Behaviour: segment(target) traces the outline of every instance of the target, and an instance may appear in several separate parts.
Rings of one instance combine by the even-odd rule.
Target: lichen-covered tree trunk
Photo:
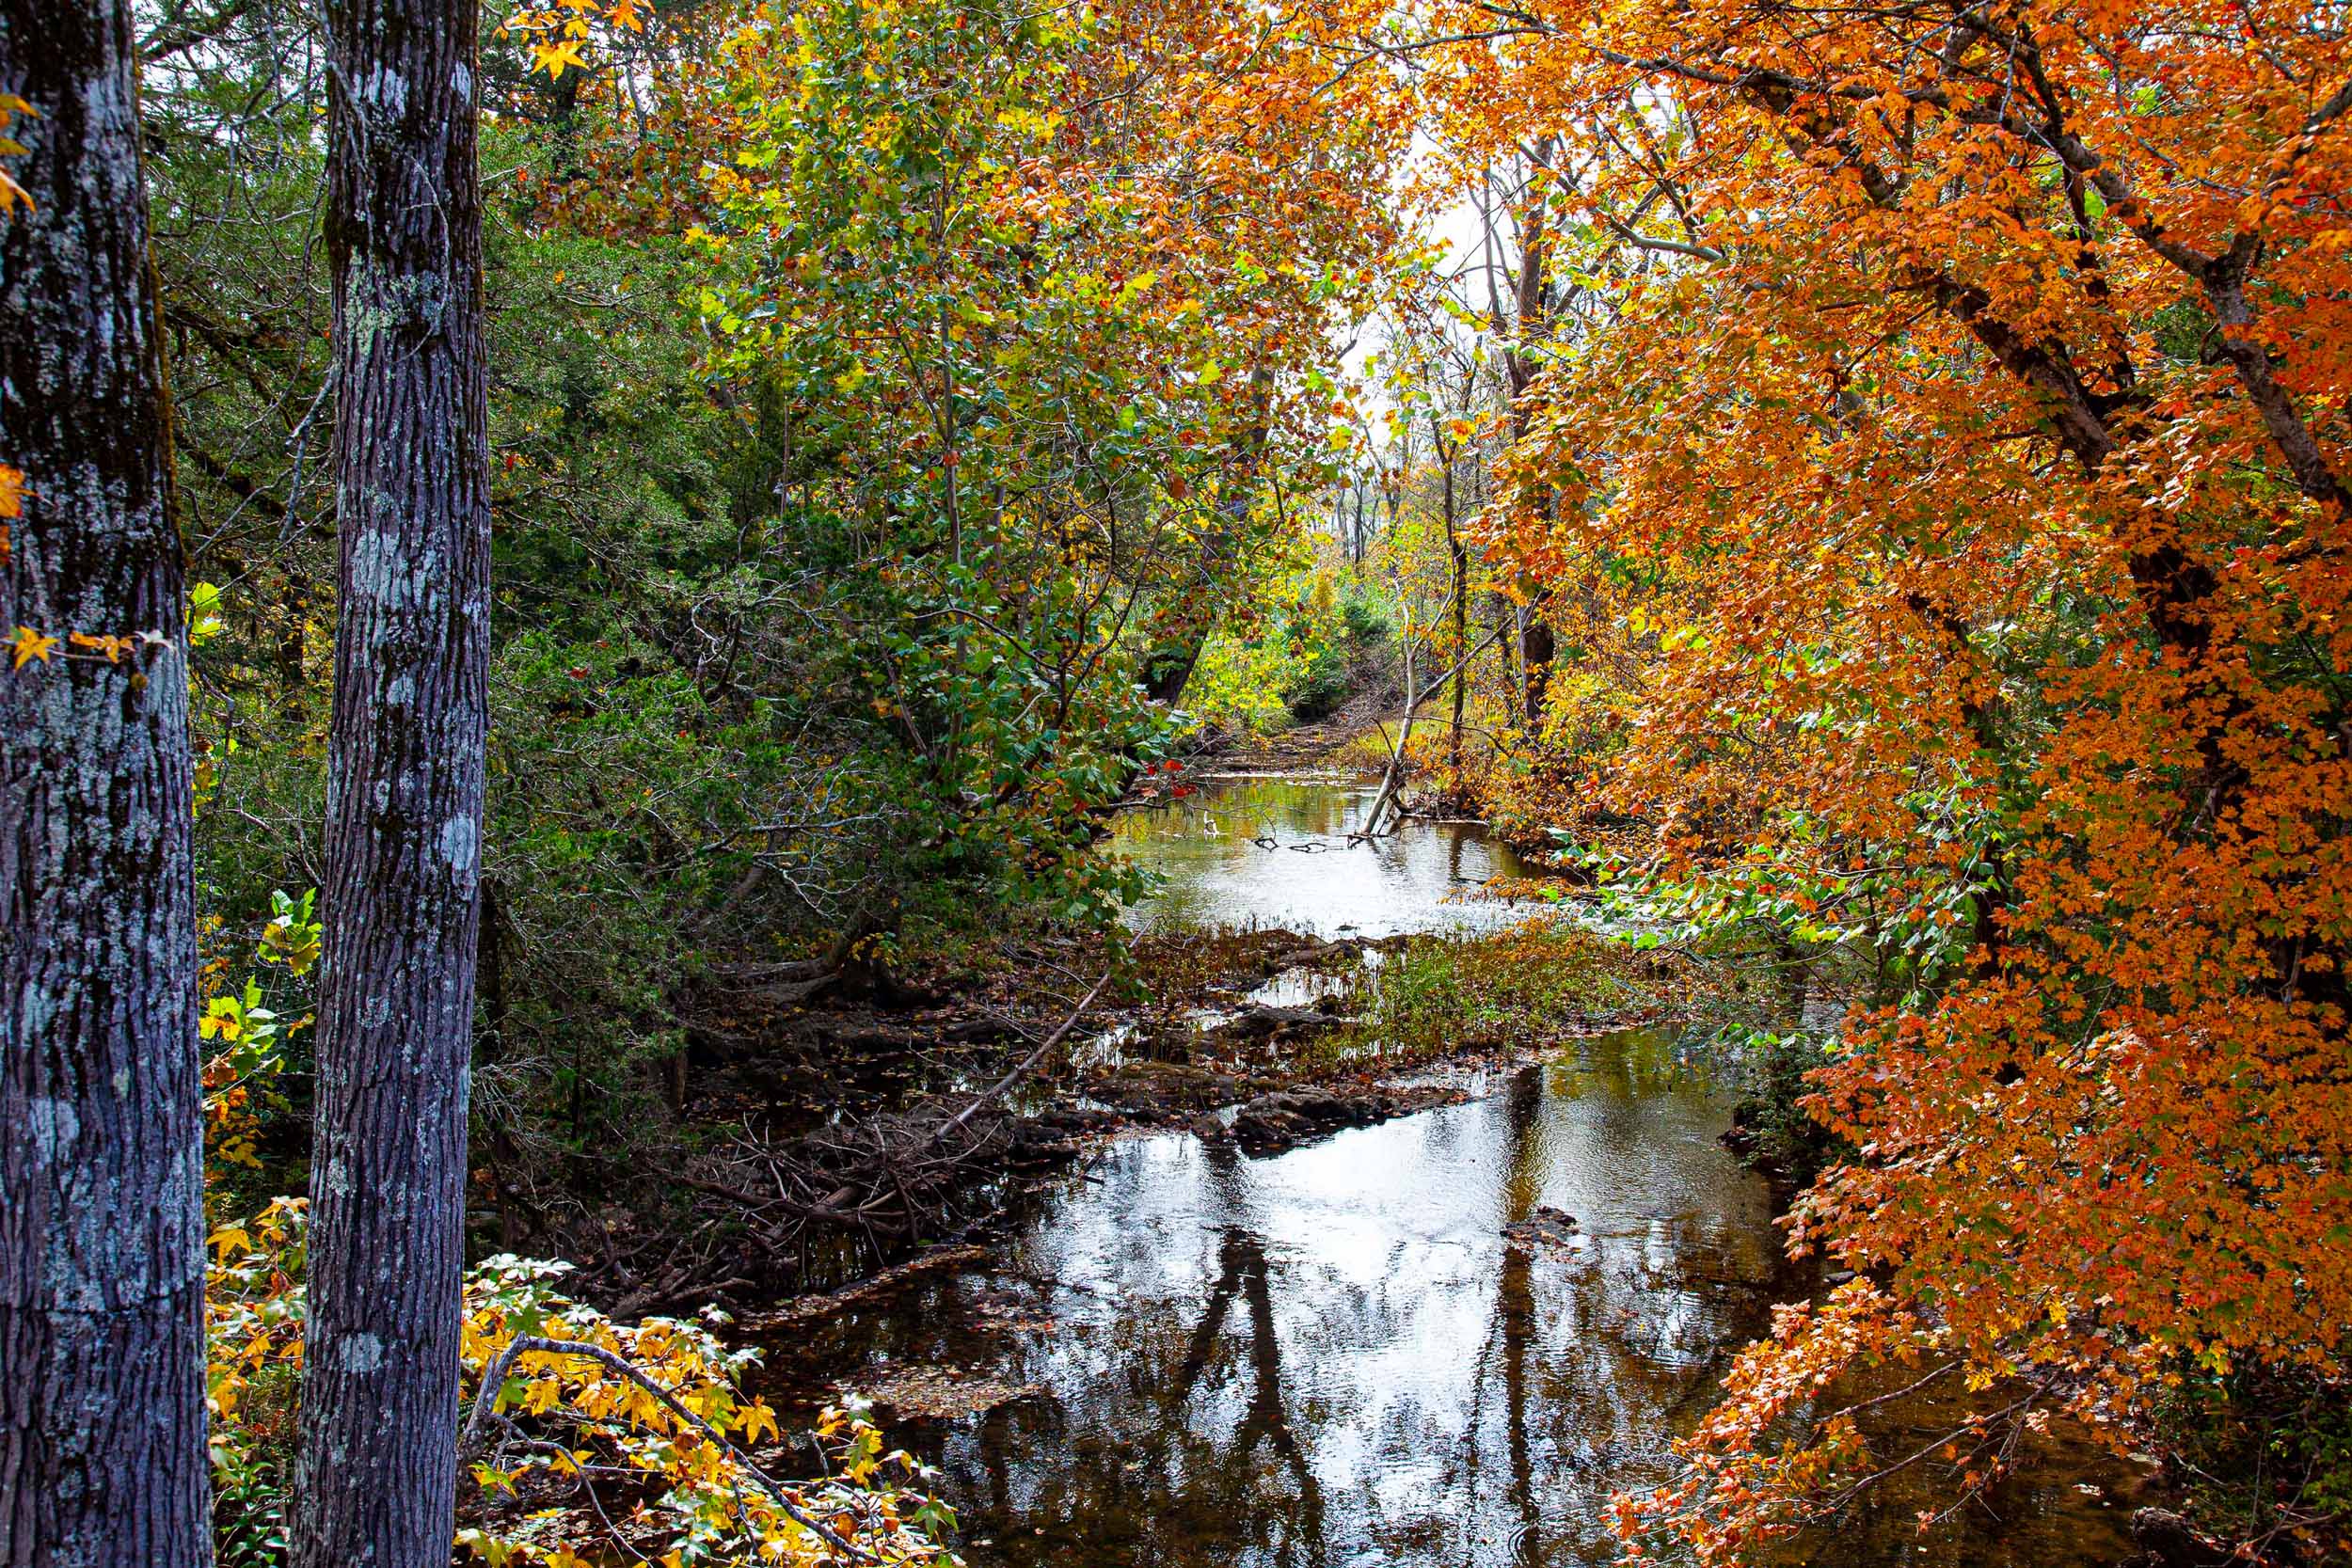
[[[336,0],[330,7],[328,244],[335,288],[336,495],[341,554],[329,784],[306,1380],[296,1476],[295,1560],[303,1568],[446,1568],[453,1529],[463,1208],[486,728],[489,527],[479,181],[476,161],[476,10],[471,0]]]
[[[1451,608],[1454,656],[1465,662],[1452,682],[1449,754],[1452,776],[1448,785],[1456,800],[1462,799],[1467,692],[1472,677],[1468,666],[1470,643],[1468,639],[1469,569],[1468,545],[1462,534],[1455,483],[1456,449],[1441,446],[1441,510],[1449,558]]]
[[[47,657],[0,658],[0,1563],[68,1568],[211,1562],[201,1326],[201,1095],[198,1054],[184,565],[168,488],[167,419],[139,156],[132,17],[127,3],[0,0],[0,89],[31,104],[8,132],[28,149],[6,161],[32,201],[0,216],[0,463],[23,473],[22,515],[0,518],[0,635]]]

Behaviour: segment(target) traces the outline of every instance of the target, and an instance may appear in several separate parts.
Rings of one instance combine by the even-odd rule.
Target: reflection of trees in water
[[[1252,913],[1314,926],[1327,920],[1361,920],[1385,894],[1407,909],[1430,911],[1427,925],[1485,924],[1483,919],[1434,912],[1457,884],[1523,872],[1521,863],[1473,825],[1410,822],[1397,832],[1371,842],[1349,842],[1347,835],[1361,827],[1374,793],[1370,789],[1283,781],[1206,782],[1198,794],[1172,804],[1124,816],[1115,829],[1112,848],[1166,876],[1164,888],[1150,908],[1149,924],[1161,929],[1210,927]],[[1335,896],[1330,882],[1336,869],[1320,855],[1267,849],[1254,840],[1267,836],[1290,845],[1305,840],[1343,860],[1344,893]],[[1391,907],[1383,918],[1396,920],[1401,911]]]
[[[1286,1409],[1279,1335],[1263,1238],[1248,1224],[1248,1185],[1237,1152],[1227,1145],[1207,1148],[1209,1205],[1226,1217],[1218,1232],[1218,1272],[1201,1316],[1164,1394],[1153,1450],[1143,1465],[1145,1474],[1165,1477],[1170,1508],[1181,1516],[1204,1509],[1209,1518],[1248,1519],[1253,1545],[1285,1567],[1300,1560],[1323,1561],[1325,1509],[1321,1487]],[[1226,1439],[1217,1438],[1215,1408],[1195,1413],[1187,1408],[1226,1341],[1226,1323],[1238,1299],[1248,1315],[1248,1394],[1240,1420]],[[1271,1486],[1258,1486],[1260,1449],[1270,1449],[1295,1488],[1295,1519],[1283,1520]],[[1180,1440],[1189,1451],[1172,1471],[1168,1463],[1168,1449]]]
[[[1541,1243],[1507,1246],[1498,1263],[1489,1325],[1473,1380],[1470,1416],[1459,1443],[1460,1513],[1497,1539],[1488,1558],[1529,1568],[1611,1554],[1605,1505],[1613,1493],[1663,1472],[1670,1438],[1693,1422],[1709,1391],[1718,1353],[1759,1325],[1718,1298],[1694,1297],[1684,1279],[1650,1268],[1640,1238],[1596,1236],[1576,1251]],[[1542,1069],[1515,1074],[1498,1102],[1504,1137],[1496,1224],[1507,1227],[1535,1216],[1553,1169],[1553,1140],[1569,1139],[1591,1170],[1616,1174],[1663,1201],[1677,1196],[1645,1159],[1669,1132],[1627,1096],[1594,1082],[1573,1115],[1547,1102]],[[1720,1227],[1675,1222],[1662,1227],[1676,1245],[1699,1243],[1703,1279],[1723,1254],[1703,1244]],[[1698,1353],[1661,1354],[1661,1344]]]
[[[1320,1485],[1292,1427],[1284,1404],[1279,1338],[1275,1321],[1263,1239],[1240,1227],[1228,1227],[1220,1243],[1220,1275],[1212,1289],[1209,1307],[1189,1344],[1171,1396],[1168,1431],[1184,1424],[1178,1410],[1210,1365],[1222,1337],[1226,1319],[1237,1293],[1248,1311],[1251,1388],[1245,1413],[1215,1470],[1218,1478],[1244,1475],[1261,1444],[1270,1445],[1297,1484],[1298,1528],[1283,1542],[1278,1561],[1293,1561],[1292,1544],[1304,1541],[1312,1562],[1323,1560],[1324,1507]]]
[[[1120,1283],[1136,1294],[1103,1311],[1076,1313],[1049,1339],[1018,1339],[1008,1381],[1039,1383],[1048,1394],[1002,1408],[947,1439],[969,1538],[994,1538],[976,1562],[1083,1568],[1151,1563],[1187,1568],[1311,1568],[1368,1551],[1412,1564],[1566,1565],[1607,1551],[1606,1497],[1661,1473],[1668,1440],[1704,1407],[1709,1352],[1748,1333],[1753,1291],[1709,1276],[1737,1266],[1739,1225],[1686,1219],[1596,1235],[1582,1251],[1495,1247],[1492,1230],[1534,1216],[1550,1182],[1564,1180],[1603,1210],[1724,1208],[1731,1190],[1692,1192],[1664,1148],[1689,1146],[1695,1121],[1668,1108],[1638,1105],[1623,1073],[1594,1072],[1580,1103],[1559,1100],[1560,1076],[1527,1070],[1487,1106],[1416,1120],[1409,1144],[1387,1147],[1386,1158],[1470,1178],[1459,1201],[1481,1214],[1467,1279],[1433,1276],[1429,1247],[1400,1243],[1384,1272],[1269,1258],[1266,1236],[1282,1234],[1274,1184],[1228,1147],[1190,1154],[1190,1202],[1148,1202],[1142,1189],[1172,1179],[1166,1167],[1123,1167],[1088,1199],[1091,1219],[1111,1227],[1076,1247],[1089,1264],[1057,1289]],[[1465,1382],[1394,1386],[1359,1373],[1368,1352],[1411,1353],[1424,1341],[1434,1354],[1464,1360]]]
[[[1541,1561],[1540,1511],[1535,1494],[1528,1426],[1528,1357],[1536,1331],[1532,1247],[1506,1246],[1500,1270],[1494,1318],[1502,1350],[1511,1500],[1520,1515],[1518,1560],[1531,1565]],[[1503,1192],[1505,1225],[1530,1220],[1540,1201],[1544,1177],[1538,1122],[1543,1105],[1539,1072],[1526,1069],[1513,1075],[1504,1101],[1509,1150]]]
[[[1044,1398],[998,1408],[970,1440],[986,1517],[966,1519],[967,1536],[1012,1529],[1041,1530],[1021,1560],[1086,1562],[1264,1562],[1279,1568],[1313,1568],[1327,1560],[1324,1493],[1290,1411],[1266,1243],[1247,1222],[1247,1182],[1233,1150],[1209,1150],[1208,1207],[1228,1216],[1216,1230],[1216,1273],[1199,1319],[1186,1327],[1172,1312],[1122,1320],[1107,1354],[1041,1345],[1024,1372],[1073,1403]],[[1009,1470],[1005,1456],[1014,1451],[1028,1462]]]

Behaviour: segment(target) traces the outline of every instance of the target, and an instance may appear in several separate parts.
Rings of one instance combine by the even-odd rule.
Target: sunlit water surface
[[[897,1435],[940,1465],[976,1566],[1566,1565],[1614,1561],[1605,1513],[1610,1495],[1668,1475],[1670,1442],[1703,1415],[1728,1357],[1766,1326],[1771,1304],[1807,1288],[1779,1266],[1769,1189],[1716,1142],[1728,1118],[1727,1091],[1655,1034],[1634,1033],[1564,1045],[1555,1061],[1494,1073],[1481,1097],[1259,1161],[1178,1132],[1128,1138],[1046,1188],[988,1268],[937,1276],[771,1348],[771,1378],[785,1390],[882,1384],[914,1365],[1029,1390],[979,1415],[893,1423]],[[1147,921],[1248,921],[1370,936],[1454,923],[1463,880],[1518,869],[1471,828],[1420,828],[1378,851],[1267,852],[1248,839],[1342,841],[1370,800],[1364,791],[1286,780],[1218,786],[1189,811],[1132,819],[1119,844],[1171,879]],[[1900,1489],[1834,1533],[1798,1544],[1787,1560],[1859,1568],[1915,1562],[2047,1568],[2112,1563],[2128,1552],[2112,1467],[2073,1457],[1924,1539],[1911,1522],[1923,1495]],[[1219,834],[1178,820],[1215,812]],[[1547,1208],[1574,1219],[1530,1228]]]
[[[1137,928],[1232,926],[1278,927],[1331,938],[1488,928],[1526,917],[1526,908],[1474,895],[1488,879],[1523,877],[1527,870],[1507,847],[1489,842],[1478,824],[1410,821],[1373,841],[1350,841],[1365,825],[1378,790],[1373,784],[1273,777],[1207,778],[1190,795],[1159,808],[1123,815],[1107,847],[1165,877],[1163,892],[1129,914]]]

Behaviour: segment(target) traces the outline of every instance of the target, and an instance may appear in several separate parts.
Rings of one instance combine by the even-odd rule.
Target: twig
[[[936,1131],[920,1148],[934,1148],[949,1134],[961,1129],[980,1109],[1007,1093],[1038,1063],[1058,1045],[1092,1004],[1110,977],[1111,972],[1106,970],[1069,1016],[1033,1051],[955,1117]]]
[[[861,1561],[880,1562],[881,1556],[863,1548],[789,1499],[781,1485],[764,1473],[751,1459],[707,1421],[686,1406],[669,1390],[618,1353],[581,1342],[526,1336],[514,1338],[485,1369],[459,1451],[467,1458],[481,1450],[485,1431],[493,1419],[498,1397],[516,1358],[532,1353],[573,1356],[597,1362],[649,1392],[664,1406],[730,1455],[788,1517],[848,1556]]]

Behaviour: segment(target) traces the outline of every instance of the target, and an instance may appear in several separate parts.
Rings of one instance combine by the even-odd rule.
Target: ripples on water
[[[1597,1071],[1530,1068],[1486,1100],[1347,1133],[1273,1160],[1254,1161],[1178,1134],[1127,1141],[1052,1200],[994,1275],[933,1283],[881,1323],[840,1326],[848,1338],[874,1333],[868,1356],[988,1364],[1040,1394],[944,1431],[938,1447],[979,1561],[1020,1563],[1570,1562],[1602,1551],[1607,1495],[1655,1465],[1722,1353],[1756,1330],[1764,1297],[1745,1281],[1769,1272],[1769,1193],[1711,1144],[1720,1118],[1701,1098],[1641,1092],[1620,1054]],[[1006,1286],[1053,1318],[1051,1330],[989,1335],[981,1313]],[[1576,1216],[1572,1241],[1507,1242],[1502,1232],[1547,1205]]]
[[[1037,1392],[996,1410],[905,1433],[943,1468],[976,1565],[1574,1564],[1613,1560],[1604,1513],[1611,1493],[1664,1477],[1669,1441],[1701,1415],[1726,1357],[1763,1327],[1776,1291],[1770,1193],[1715,1144],[1724,1105],[1642,1035],[1589,1042],[1589,1064],[1519,1069],[1486,1099],[1359,1131],[1263,1162],[1176,1133],[1131,1139],[1053,1190],[996,1269],[926,1282],[889,1305],[829,1325],[784,1364],[856,1383],[910,1363],[963,1366]],[[1919,1555],[1898,1509],[1865,1518],[1815,1561],[2044,1564],[2111,1562],[2126,1549],[2119,1533],[2040,1517],[2051,1499],[2019,1498],[2019,1517],[1998,1530],[1946,1531]],[[1568,1242],[1504,1236],[1546,1206],[1575,1216]]]

